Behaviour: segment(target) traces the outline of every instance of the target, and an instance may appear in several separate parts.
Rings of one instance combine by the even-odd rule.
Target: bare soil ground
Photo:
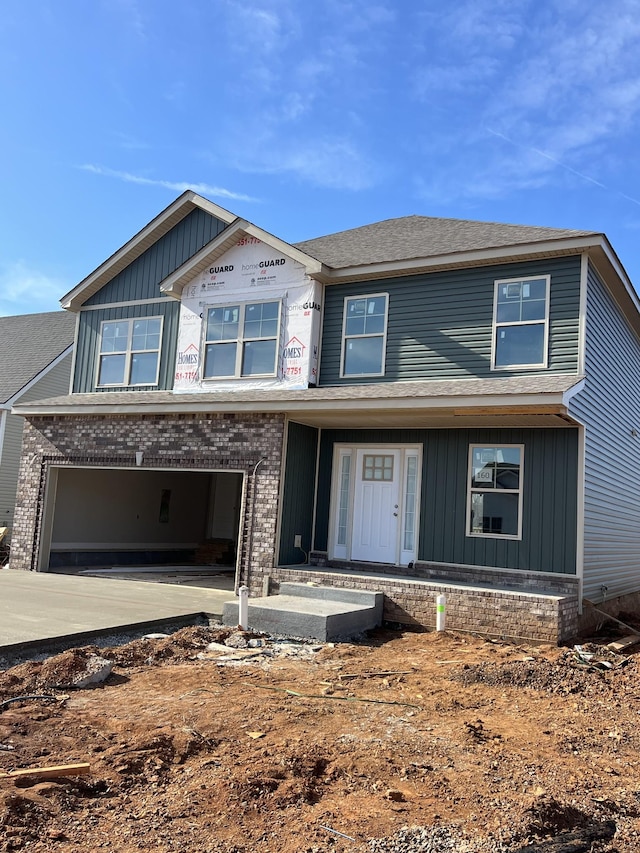
[[[0,674],[0,771],[90,761],[91,774],[53,780],[0,778],[0,851],[205,851],[211,853],[438,850],[488,850],[637,853],[640,848],[640,658],[610,653],[601,641],[583,647],[596,655],[590,661],[572,649],[505,644],[452,633],[378,632],[360,643],[317,645],[264,639],[258,647],[244,648],[251,636],[195,626],[163,639],[138,640],[119,647],[74,649],[41,662],[26,662]],[[92,652],[113,661],[113,672],[103,683],[84,689],[68,688]],[[58,698],[5,701],[19,696],[47,694]],[[206,649],[211,641],[234,647]]]

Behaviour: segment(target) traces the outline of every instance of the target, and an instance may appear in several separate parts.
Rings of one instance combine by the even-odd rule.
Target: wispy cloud
[[[17,262],[12,264],[0,265],[0,316],[10,316],[25,313],[56,310],[60,308],[59,300],[68,289],[62,281],[48,276],[31,268],[23,262]]]
[[[355,191],[367,188],[375,182],[376,168],[348,139],[332,138],[309,140],[298,138],[294,140],[284,140],[274,136],[255,139],[255,147],[247,160],[237,162],[236,167],[253,173],[272,174],[291,174],[302,180],[319,187]]]
[[[189,189],[208,197],[229,199],[239,201],[255,202],[259,200],[250,196],[205,183],[176,182],[150,178],[104,167],[93,164],[82,164],[79,169],[98,175],[115,178],[126,182],[140,185],[155,186],[179,192],[183,192]]]
[[[636,58],[640,49],[640,1],[620,0],[613,9],[606,0],[592,0],[588,5],[554,0],[534,6],[524,0],[495,0],[465,0],[447,14],[444,25],[433,17],[426,22],[434,47],[414,78],[414,92],[429,113],[432,103],[444,104],[450,118],[463,102],[465,111],[454,120],[459,135],[448,167],[433,176],[419,175],[425,193],[445,193],[450,197],[498,197],[521,189],[577,181],[623,196],[615,187],[621,165],[604,155],[613,140],[624,151],[625,143],[635,149],[635,133],[640,125],[640,68]],[[451,139],[439,137],[439,155]],[[489,31],[497,34],[493,40],[486,37]]]
[[[246,4],[228,0],[222,4],[226,14],[220,24],[224,29],[225,43],[235,55],[230,84],[239,90],[230,119],[221,113],[215,148],[239,170],[259,174],[283,174],[317,187],[355,191],[369,188],[378,181],[381,171],[372,158],[369,135],[363,128],[366,104],[375,103],[375,75],[371,69],[380,69],[380,46],[398,15],[391,2],[359,0],[329,0],[302,8],[295,0],[255,0]],[[314,39],[314,51],[309,51],[309,37]]]

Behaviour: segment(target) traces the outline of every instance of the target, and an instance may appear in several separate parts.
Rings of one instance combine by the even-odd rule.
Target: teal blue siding
[[[303,551],[308,553],[311,549],[312,526],[318,438],[318,429],[295,423],[289,423],[286,459],[286,471],[282,501],[279,564],[288,565],[306,562]],[[302,551],[294,547],[294,537],[298,533],[302,538]]]
[[[73,388],[74,392],[85,393],[95,391],[118,391],[127,390],[120,387],[100,389],[96,388],[97,368],[101,323],[107,320],[163,316],[163,331],[158,386],[135,386],[135,391],[148,390],[169,390],[173,387],[178,329],[180,303],[172,298],[165,298],[155,303],[149,303],[81,312]]]
[[[179,315],[179,302],[169,297],[162,297],[159,288],[160,282],[192,256],[224,229],[225,223],[198,208],[194,210],[88,300],[86,306],[106,306],[102,309],[82,310],[80,315],[73,387],[74,392],[81,392],[124,390],[120,388],[99,389],[95,388],[101,323],[106,320],[159,316],[164,318],[159,380],[157,386],[136,386],[135,390],[170,390],[173,386]],[[121,303],[133,303],[153,299],[158,303],[107,307]]]
[[[226,224],[197,207],[140,256],[84,303],[86,306],[109,304],[155,298],[159,296],[159,284],[163,280],[221,232]]]
[[[512,375],[523,371],[491,370],[491,356],[494,284],[495,280],[551,274],[549,360],[549,371],[573,373],[577,371],[579,334],[580,257],[572,257],[445,271],[405,277],[330,286],[326,288],[320,372],[320,385],[329,385],[402,380],[449,379],[476,377],[487,378]],[[389,304],[385,376],[370,378],[340,378],[340,362],[344,299],[348,297],[383,292],[389,293]]]
[[[328,548],[329,509],[333,447],[335,443],[418,444],[423,447],[423,461],[419,547],[419,559],[424,561],[525,570],[576,574],[578,453],[578,429],[557,429],[373,430],[332,430],[322,432],[317,501],[315,548],[322,551]],[[469,445],[478,443],[490,445],[505,444],[524,444],[523,531],[521,540],[514,540],[466,536],[468,460]]]
[[[640,342],[594,268],[588,269],[585,362],[586,387],[570,401],[570,413],[585,425],[584,596],[595,602],[640,591],[640,501],[638,495],[640,476]]]

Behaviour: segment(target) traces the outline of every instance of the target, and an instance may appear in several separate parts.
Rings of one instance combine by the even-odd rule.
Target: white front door
[[[361,448],[356,451],[356,462],[354,474],[354,493],[353,526],[351,548],[351,559],[395,564],[398,559],[398,544],[400,516],[401,451],[388,448],[379,449]]]

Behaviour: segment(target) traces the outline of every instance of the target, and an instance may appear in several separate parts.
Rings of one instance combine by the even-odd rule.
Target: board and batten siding
[[[286,565],[302,563],[306,561],[306,556],[312,549],[312,530],[318,439],[318,429],[293,422],[288,424],[288,433],[286,453],[286,471],[283,487],[280,533],[279,563]],[[294,547],[294,538],[297,534],[301,536],[301,549]]]
[[[0,449],[0,526],[12,526],[22,444],[22,435],[24,420],[21,416],[13,415],[8,411],[3,411],[0,415],[4,420],[4,429],[0,429],[1,444]],[[71,362],[70,352],[14,401],[20,403],[66,395],[69,389]]]
[[[323,430],[319,465],[315,549],[325,551],[328,545],[329,509],[332,461],[334,444],[416,444],[422,446],[423,464],[418,558],[423,561],[449,564],[546,572],[576,575],[578,449],[579,429],[567,428],[510,429],[358,430]],[[469,444],[499,445],[504,444],[524,444],[523,527],[521,540],[466,536],[466,522]]]
[[[103,305],[136,300],[152,299],[159,296],[159,286],[162,281],[215,237],[226,227],[225,223],[200,209],[195,209],[176,225],[83,304],[87,306]]]
[[[325,305],[319,383],[325,385],[364,383],[399,380],[453,379],[474,377],[491,378],[520,374],[524,371],[491,370],[491,360],[494,284],[496,280],[551,275],[550,304],[549,371],[573,374],[577,371],[579,340],[580,256],[572,256],[543,260],[437,272],[412,276],[329,286],[325,290]],[[339,378],[344,303],[345,297],[388,292],[389,298],[385,375],[378,377]],[[526,373],[547,372],[535,369]]]
[[[617,596],[640,591],[640,343],[593,267],[588,266],[585,359],[586,386],[570,402],[570,412],[585,425],[584,563],[584,596],[595,603]]]
[[[169,390],[173,387],[177,342],[180,303],[173,298],[163,297],[156,302],[100,309],[82,312],[78,331],[77,348],[73,386],[74,393],[121,391],[128,389],[122,386],[103,388],[96,388],[99,352],[101,323],[105,321],[145,317],[163,317],[163,326],[158,384],[154,386],[135,386],[130,389],[137,391],[150,390]]]

